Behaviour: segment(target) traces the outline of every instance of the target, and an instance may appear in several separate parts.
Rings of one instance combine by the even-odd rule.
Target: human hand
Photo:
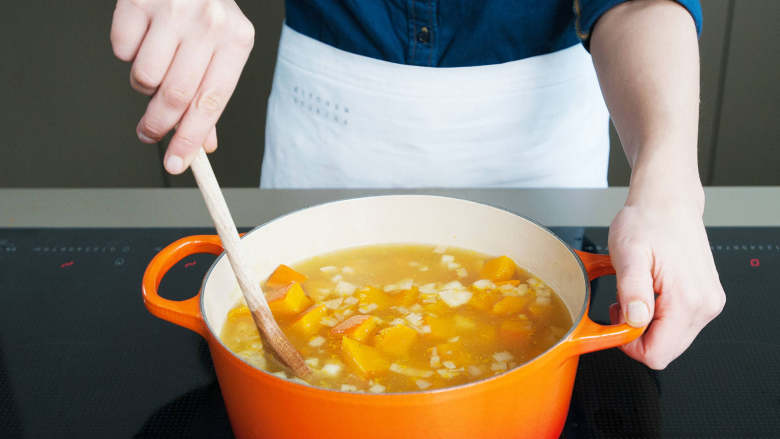
[[[609,233],[609,251],[616,271],[619,303],[610,306],[610,316],[613,324],[626,322],[635,327],[650,325],[641,337],[621,347],[626,354],[653,369],[663,369],[673,360],[683,353],[702,329],[722,311],[726,298],[717,273],[702,219],[701,210],[690,202],[658,203],[654,201],[634,203],[630,200],[612,222]]]
[[[136,90],[146,95],[153,96],[136,129],[139,139],[145,143],[156,143],[176,126],[176,132],[169,144],[164,160],[165,169],[172,174],[179,174],[188,167],[198,149],[202,147],[209,153],[217,149],[216,123],[234,90],[254,42],[254,28],[233,0],[118,0],[114,13],[111,31],[111,42],[115,56],[124,61],[132,61],[130,84]]]

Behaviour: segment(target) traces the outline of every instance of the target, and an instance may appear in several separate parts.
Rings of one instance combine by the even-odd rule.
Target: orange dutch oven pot
[[[625,324],[605,326],[593,322],[587,315],[590,293],[589,280],[614,272],[608,256],[575,251],[544,227],[511,212],[478,203],[446,197],[412,195],[359,198],[323,204],[286,215],[246,233],[241,242],[254,264],[259,279],[265,279],[279,263],[289,264],[338,249],[382,243],[420,243],[461,247],[492,255],[509,255],[522,267],[544,280],[563,300],[572,316],[573,327],[558,343],[529,362],[494,377],[450,388],[406,393],[371,394],[335,391],[294,383],[253,367],[228,350],[218,338],[228,311],[239,303],[242,297],[226,258],[218,257],[204,279],[200,293],[182,302],[161,298],[156,291],[164,275],[177,262],[195,253],[221,254],[223,250],[217,236],[205,235],[185,237],[171,244],[154,256],[143,277],[143,299],[151,314],[196,332],[207,340],[234,434],[240,438],[300,439],[305,438],[365,439],[370,438],[469,438],[556,438],[563,428],[570,401],[579,355],[628,343],[642,334],[643,328],[633,328]]]

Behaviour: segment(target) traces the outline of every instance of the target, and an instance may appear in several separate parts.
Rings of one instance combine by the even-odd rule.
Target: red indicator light
[[[186,263],[185,263],[184,267],[187,268],[189,268],[196,265],[197,262],[193,260],[193,261]]]
[[[64,268],[72,266],[76,262],[72,261],[68,261],[60,265],[60,268]]]
[[[759,267],[760,265],[760,260],[757,258],[752,258],[750,261],[750,266],[753,267]]]

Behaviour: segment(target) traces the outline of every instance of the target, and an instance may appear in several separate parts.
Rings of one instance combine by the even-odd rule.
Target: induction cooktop
[[[232,434],[206,344],[198,335],[151,316],[143,306],[140,287],[142,273],[151,257],[164,246],[185,235],[214,232],[207,229],[0,229],[0,438],[121,438],[231,438]],[[780,437],[780,232],[780,228],[712,228],[708,230],[716,263],[728,297],[724,313],[707,327],[684,354],[663,371],[653,371],[612,349],[581,356],[569,414],[562,438],[641,437]],[[214,255],[195,255],[174,266],[159,287],[162,295],[173,300],[194,296]],[[606,228],[552,228],[574,247],[593,252],[606,252]],[[615,277],[594,280],[590,317],[601,323],[608,323],[608,306],[615,301]]]

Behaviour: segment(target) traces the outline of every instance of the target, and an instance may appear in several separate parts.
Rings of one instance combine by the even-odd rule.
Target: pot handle
[[[208,331],[204,323],[200,308],[200,292],[192,298],[179,301],[166,299],[158,295],[158,288],[162,279],[171,267],[188,256],[199,253],[208,253],[217,255],[223,252],[223,248],[217,235],[195,235],[179,239],[163,249],[152,259],[144,273],[142,284],[142,290],[144,303],[150,313],[162,319],[194,331],[204,337],[208,338]]]
[[[601,325],[591,320],[588,315],[587,308],[580,324],[570,336],[568,340],[569,350],[573,356],[623,345],[632,341],[642,335],[646,327],[636,328],[631,326],[626,323],[614,325]],[[609,255],[595,254],[574,250],[583,263],[590,280],[606,275],[615,274],[615,270],[611,263]]]

